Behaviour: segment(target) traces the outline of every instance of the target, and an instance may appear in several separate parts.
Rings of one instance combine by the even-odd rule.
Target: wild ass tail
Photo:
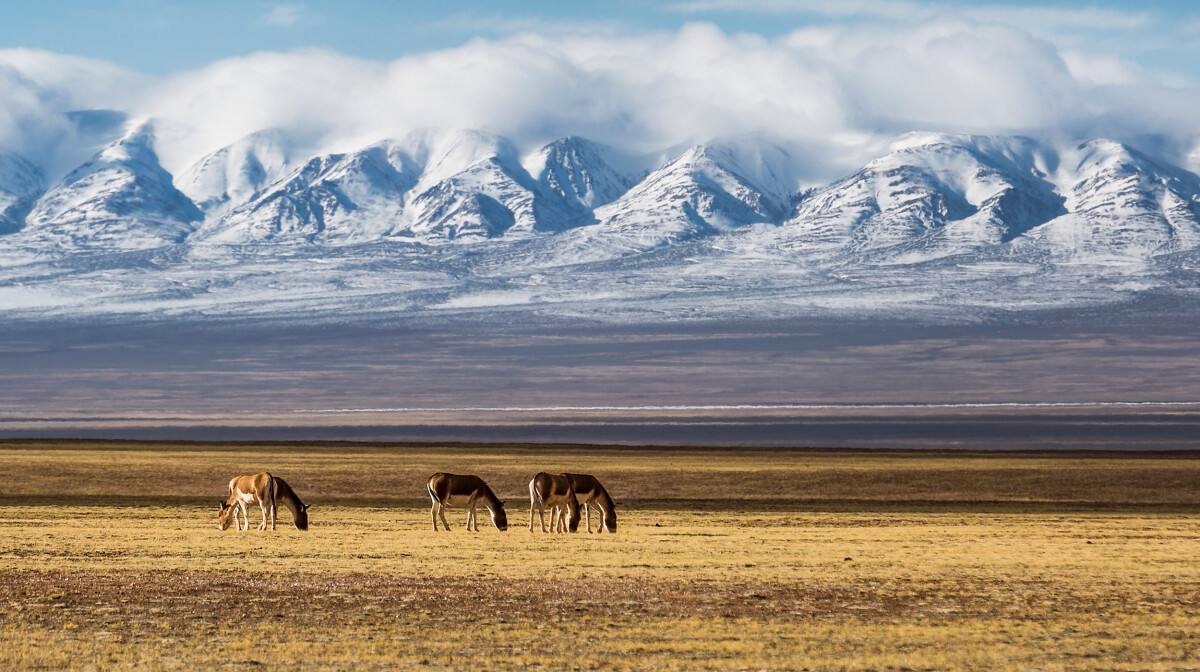
[[[277,476],[272,478],[275,482],[277,493],[277,497],[289,510],[292,514],[295,526],[301,530],[308,530],[308,516],[307,512],[308,506],[301,501],[295,492],[285,480]]]

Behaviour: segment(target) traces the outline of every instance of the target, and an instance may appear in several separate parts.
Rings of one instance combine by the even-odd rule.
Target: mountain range
[[[1194,286],[1193,251],[1200,249],[1200,176],[1125,144],[1103,137],[1056,144],[1025,137],[914,133],[897,138],[884,154],[830,184],[806,185],[798,178],[806,159],[784,143],[757,136],[723,139],[648,155],[631,155],[580,137],[565,137],[523,155],[511,141],[480,130],[419,131],[342,153],[307,156],[280,130],[265,129],[211,153],[173,176],[160,163],[152,121],[127,122],[81,165],[52,181],[32,158],[0,152],[0,308],[65,311],[114,303],[162,311],[164,287],[173,286],[184,305],[247,306],[248,295],[264,297],[262,277],[271,276],[262,306],[288,304],[318,277],[338,288],[331,296],[354,304],[365,294],[412,311],[444,306],[506,306],[516,303],[614,301],[631,295],[667,297],[664,304],[721,302],[708,296],[756,291],[761,303],[804,292],[809,308],[860,285],[859,300],[882,288],[907,291],[909,304],[994,305],[1005,295],[1016,305],[1069,304],[1103,286],[1134,292]],[[954,288],[935,289],[964,274],[995,289],[964,296]],[[1028,289],[1030,276],[1074,279],[1067,289]],[[306,260],[310,278],[301,278],[296,259]],[[95,282],[96,268],[106,268],[108,284]]]

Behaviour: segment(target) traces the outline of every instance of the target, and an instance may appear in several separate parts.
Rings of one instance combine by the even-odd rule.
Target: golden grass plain
[[[949,669],[1200,670],[1200,460],[1194,455],[1163,456],[615,449],[559,446],[196,445],[8,442],[0,453],[0,661],[4,669],[450,669],[676,669],[945,670]],[[544,535],[527,531],[528,502],[520,496],[532,472],[569,469],[597,473],[620,502],[617,535]],[[286,478],[312,506],[312,530],[295,531],[286,512],[276,533],[217,531],[214,507],[231,473],[264,468]],[[452,533],[433,533],[422,483],[435,470],[479,473],[506,499],[511,528],[503,534],[484,523],[475,535],[462,529],[465,512],[452,512]]]

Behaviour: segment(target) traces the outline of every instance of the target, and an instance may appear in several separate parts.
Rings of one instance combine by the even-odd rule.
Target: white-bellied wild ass
[[[591,533],[590,518],[591,507],[596,507],[601,517],[601,525],[597,527],[597,532],[602,532],[605,528],[611,533],[616,533],[617,521],[615,503],[604,486],[593,475],[566,473],[567,477],[576,496],[583,508],[587,532]]]
[[[437,532],[439,516],[447,532],[451,529],[445,518],[444,510],[449,506],[464,506],[468,509],[467,526],[468,531],[478,531],[476,513],[476,507],[481,500],[488,509],[493,523],[499,531],[506,531],[508,527],[506,514],[503,503],[494,493],[484,480],[475,475],[458,475],[438,472],[431,476],[427,484],[427,490],[432,502],[433,529]]]
[[[267,529],[269,515],[271,531],[275,529],[277,502],[281,501],[291,512],[295,526],[301,530],[308,530],[308,512],[310,505],[304,504],[285,481],[266,472],[261,472],[257,474],[236,476],[229,481],[229,494],[226,500],[221,502],[218,517],[218,529],[226,530],[232,523],[238,525],[238,530],[249,530],[247,504],[257,502],[260,507],[262,518],[258,530]],[[239,511],[242,519],[240,524],[238,520]]]
[[[564,523],[570,532],[576,532],[580,519],[580,512],[578,500],[569,480],[565,475],[555,475],[542,472],[535,475],[529,483],[530,505],[529,530],[533,531],[533,519],[535,507],[540,516],[542,532],[547,532],[544,513],[545,507],[550,507],[552,514],[551,528],[556,532],[564,532]],[[568,515],[562,516],[564,509]]]

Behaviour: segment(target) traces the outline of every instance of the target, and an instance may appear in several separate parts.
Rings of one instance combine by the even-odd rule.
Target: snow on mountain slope
[[[761,137],[717,141],[676,152],[643,177],[644,165],[592,142],[568,136],[521,158],[512,142],[481,131],[422,131],[353,151],[306,158],[294,154],[270,132],[253,135],[191,167],[175,181],[208,206],[205,220],[157,162],[150,127],[139,124],[40,197],[21,231],[0,237],[0,296],[19,296],[25,308],[65,311],[226,311],[247,315],[373,312],[385,305],[396,311],[517,310],[518,305],[563,315],[786,315],[835,309],[840,314],[933,307],[944,315],[1105,303],[1151,291],[1194,297],[1200,250],[1200,177],[1103,139],[1067,149],[1023,138],[916,134],[900,137],[887,154],[832,184],[798,194],[801,157]],[[36,168],[0,154],[0,195],[39,192]]]
[[[270,129],[251,134],[199,160],[176,177],[176,186],[204,211],[222,213],[230,207],[242,204],[280,176],[288,166],[291,150],[285,136],[279,130]]]
[[[460,131],[439,138],[429,146],[426,168],[410,202],[408,214],[409,230],[418,237],[430,241],[475,241],[507,234],[526,234],[560,231],[577,224],[578,216],[559,194],[542,189],[521,164],[514,146],[507,140],[479,131]]]
[[[10,153],[0,152],[0,234],[11,233],[23,227],[26,216],[45,188],[45,180],[41,170],[23,157]]]
[[[130,119],[125,113],[106,109],[85,109],[67,113],[68,128],[64,129],[65,135],[44,151],[41,157],[25,156],[41,168],[49,186],[54,184],[71,171],[88,161],[104,148],[120,139],[128,132]]]
[[[595,255],[578,248],[591,246],[601,255],[649,249],[727,232],[753,224],[777,222],[785,213],[794,184],[789,186],[788,169],[792,157],[783,148],[758,141],[742,141],[695,146],[649,175],[617,200],[596,210],[595,215],[599,223],[579,230],[569,246],[584,258]]]
[[[616,200],[627,192],[643,175],[631,166],[632,160],[618,155],[614,149],[572,135],[547,144],[526,161],[525,166],[529,173],[534,176],[545,192],[555,194],[566,203],[581,210],[591,210]]]
[[[196,239],[207,242],[240,244],[261,241],[294,242],[321,240],[328,242],[351,242],[376,239],[392,233],[400,223],[404,196],[417,180],[418,168],[404,150],[391,142],[382,142],[353,153],[328,155],[314,158],[259,192],[247,203],[235,208],[223,218],[207,223]]]
[[[1200,176],[1155,160],[1127,146],[1111,140],[1097,139],[1080,144],[1063,156],[1061,167],[1055,177],[1066,200],[1067,213],[1033,232],[1029,240],[1056,255],[1079,259],[1140,259],[1194,248],[1200,244]]]
[[[89,161],[71,172],[41,197],[27,218],[26,232],[33,236],[78,245],[130,249],[154,247],[181,241],[192,231],[201,214],[191,201],[174,187],[171,175],[161,167],[153,147],[153,130],[147,122],[131,126],[124,136],[107,146]]]
[[[1054,193],[1053,185],[1045,179],[1046,171],[1056,165],[1052,154],[1026,138],[1001,138],[913,133],[894,144],[890,153],[871,162],[855,174],[806,195],[781,229],[781,236],[791,248],[878,255],[882,251],[910,260],[942,256],[1008,241],[1064,212],[1063,199]]]
[[[410,132],[399,142],[421,167],[420,179],[414,189],[414,193],[421,193],[483,161],[497,157],[514,160],[517,150],[509,140],[488,132],[474,129],[460,129],[446,132],[427,129]]]
[[[506,140],[483,132],[470,130],[446,133],[416,132],[399,140],[384,141],[360,151],[316,157],[257,193],[250,201],[207,223],[197,239],[217,243],[245,243],[257,241],[301,241],[343,244],[365,242],[385,238],[405,238],[430,242],[489,239],[506,233],[554,231],[571,226],[578,217],[555,193],[545,192],[518,162],[516,149]]]

